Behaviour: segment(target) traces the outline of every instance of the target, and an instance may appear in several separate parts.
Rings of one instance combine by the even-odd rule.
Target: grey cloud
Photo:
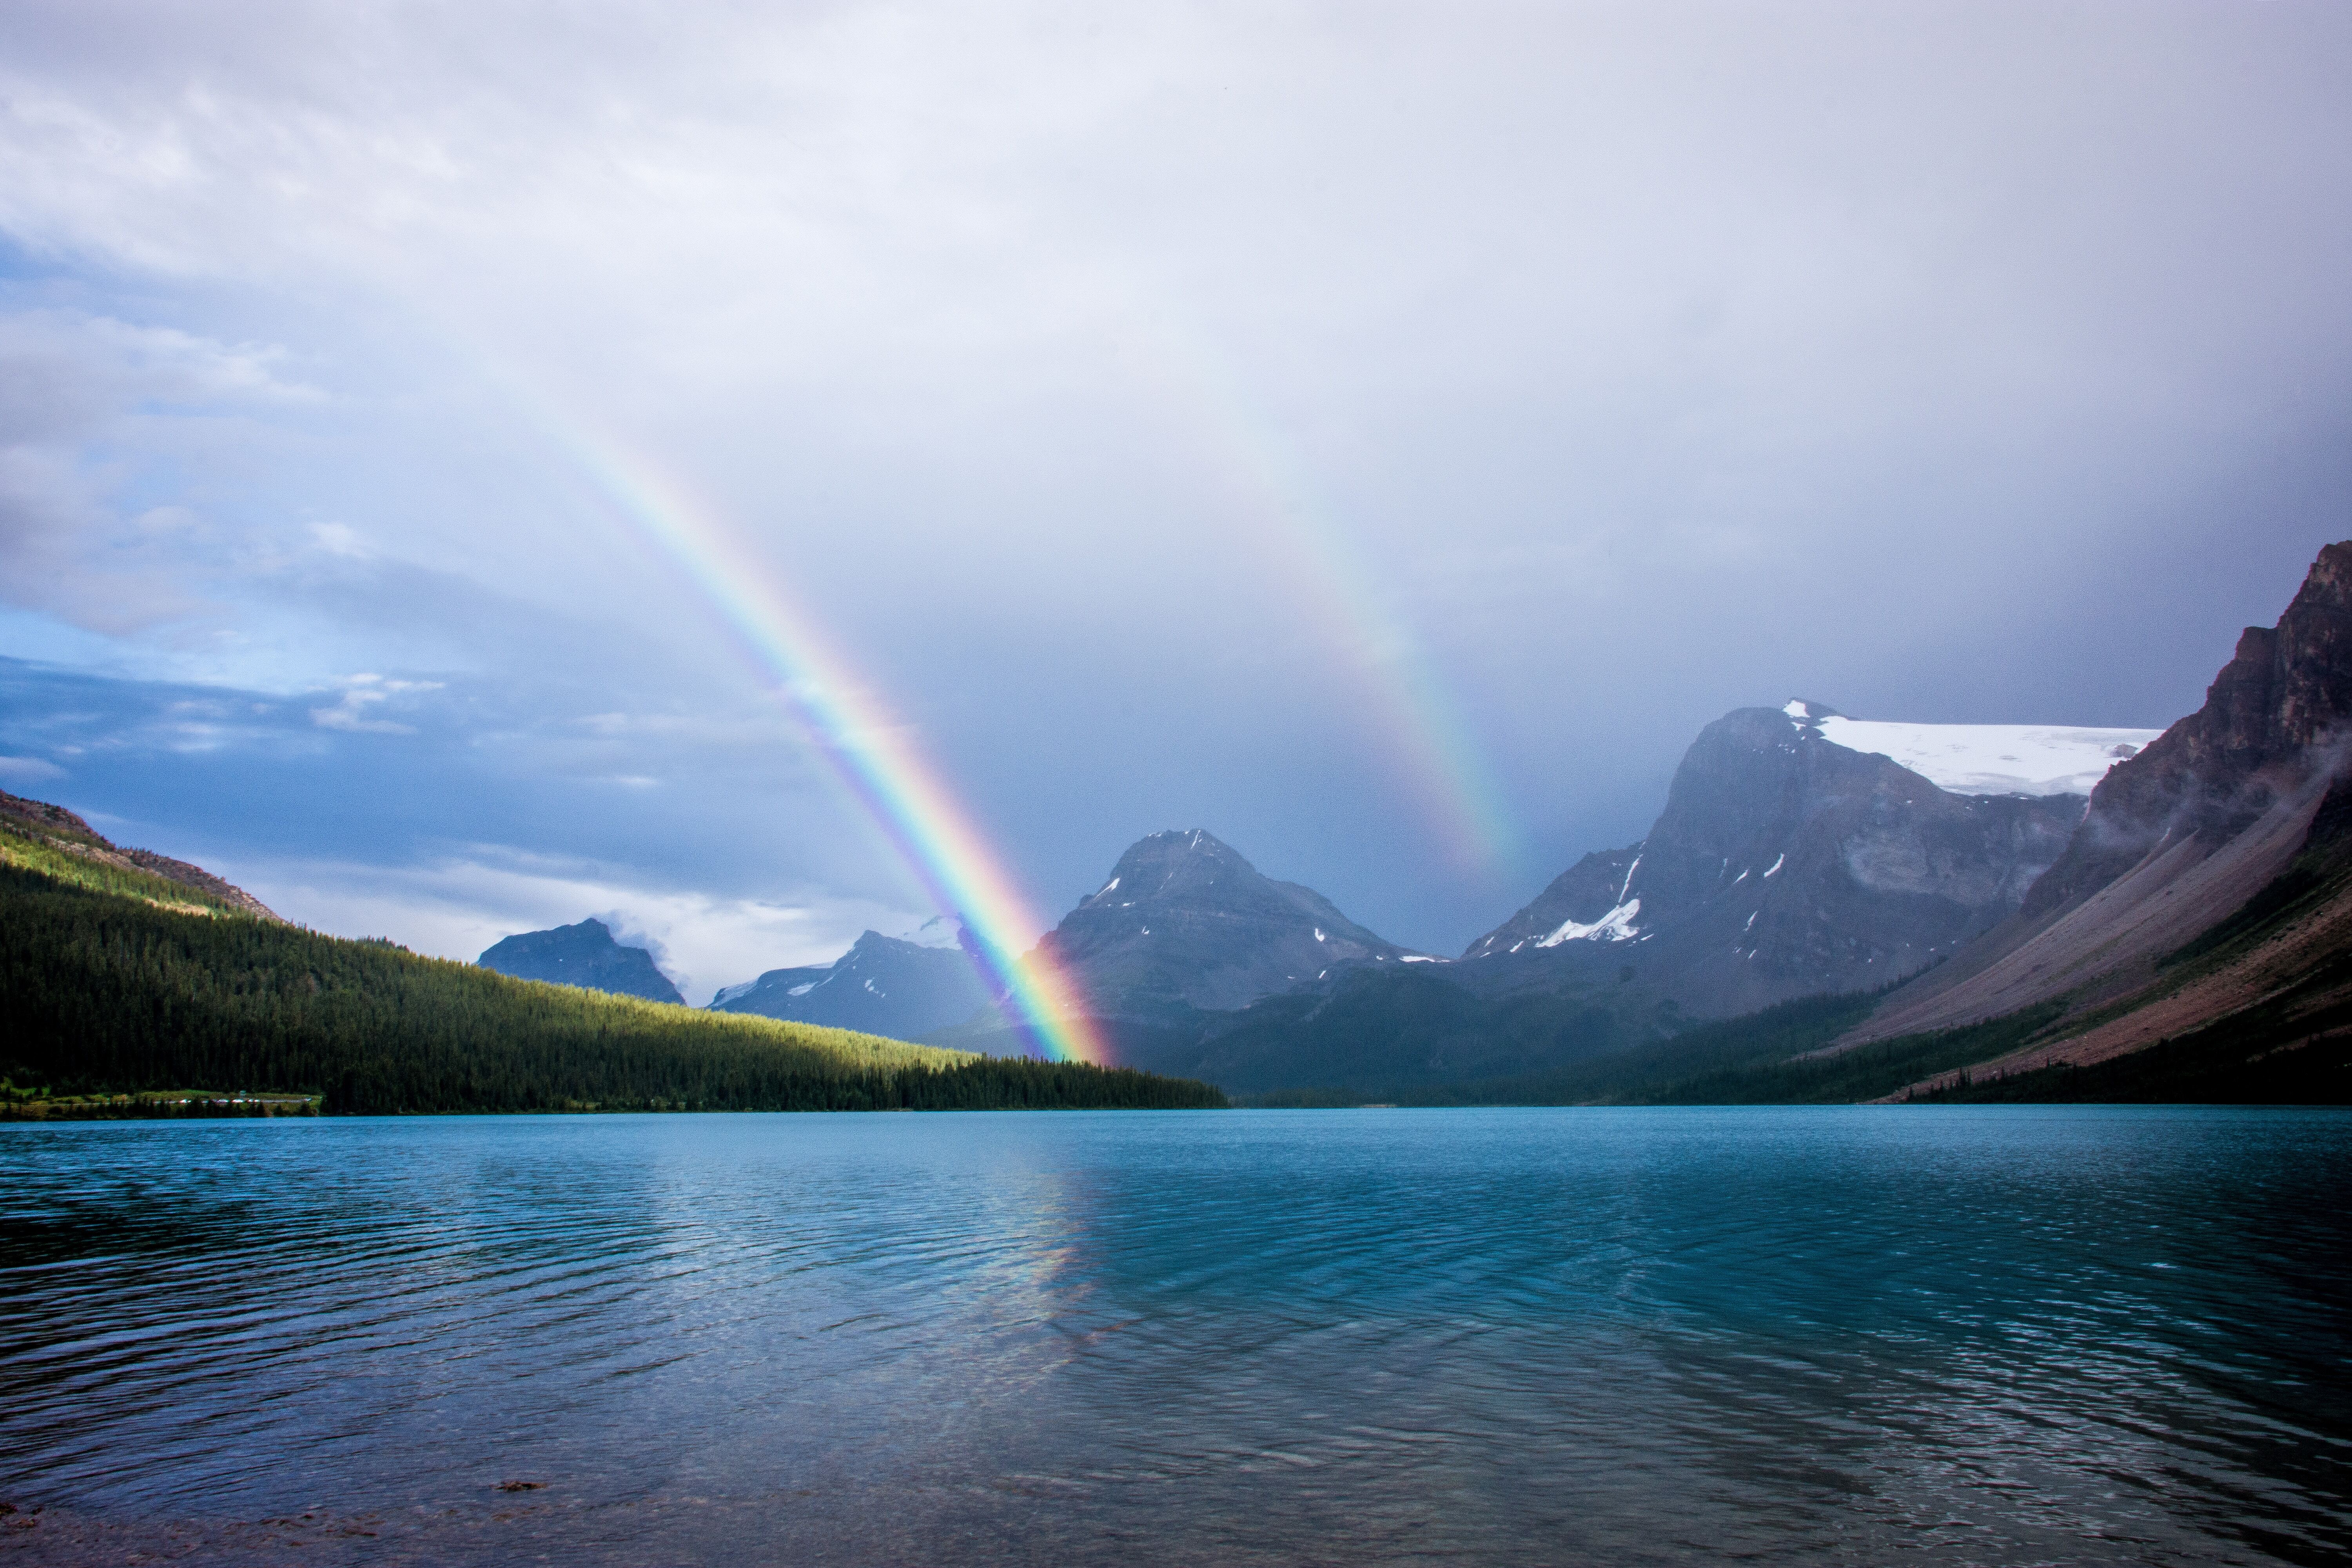
[[[224,609],[220,642],[291,687],[360,669],[510,674],[580,656],[584,713],[722,714],[762,678],[730,626],[603,478],[616,451],[650,456],[742,536],[751,570],[787,582],[930,747],[1034,888],[1075,894],[1137,833],[1198,821],[1402,942],[1447,950],[1582,849],[1638,833],[1684,740],[1724,709],[1802,692],[1889,717],[2158,723],[2190,706],[2235,625],[2270,617],[2315,544],[2352,521],[2352,21],[2332,5],[2061,5],[675,9],[249,4],[194,13],[87,4],[20,5],[0,127],[0,227],[148,339],[77,339],[17,418],[32,432],[21,537],[80,538],[144,505],[185,505],[199,527],[49,562],[61,613],[89,614],[101,570],[139,571]],[[1451,865],[1383,692],[1421,660],[1534,845],[1524,865]],[[75,464],[158,367],[139,439],[180,453],[199,416],[237,414],[191,493],[122,499]],[[763,755],[810,766],[787,736],[751,727],[734,752],[740,812]],[[617,778],[660,777],[659,761],[574,725]]]
[[[18,604],[52,610],[88,628],[130,633],[204,612],[205,597],[197,584],[219,549],[201,514],[182,504],[145,505],[136,499],[156,468],[204,469],[247,445],[224,420],[247,410],[316,402],[320,393],[276,374],[278,352],[257,345],[233,345],[170,327],[144,326],[87,312],[37,309],[0,314],[0,594]]]

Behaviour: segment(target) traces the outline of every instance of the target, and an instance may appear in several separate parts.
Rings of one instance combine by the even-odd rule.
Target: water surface
[[[0,1558],[394,1563],[1692,1563],[1727,1559],[2016,1563],[2338,1563],[2352,1554],[2352,1114],[2333,1110],[1958,1107],[450,1119],[0,1126]]]

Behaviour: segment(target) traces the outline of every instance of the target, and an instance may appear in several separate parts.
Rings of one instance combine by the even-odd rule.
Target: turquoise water
[[[2352,1553],[2352,1113],[2161,1108],[1845,1108],[463,1119],[0,1126],[0,1558],[83,1563],[149,1554],[361,1563],[1696,1563],[1727,1559],[2013,1563],[2337,1563]]]

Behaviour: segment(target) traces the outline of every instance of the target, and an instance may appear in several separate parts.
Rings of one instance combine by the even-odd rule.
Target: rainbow
[[[1347,531],[1275,422],[1246,396],[1240,380],[1201,332],[1176,331],[1169,322],[1133,320],[1126,341],[1146,375],[1159,383],[1171,409],[1268,539],[1285,557],[1302,607],[1319,620],[1323,640],[1349,661],[1362,682],[1376,730],[1392,747],[1457,861],[1515,868],[1524,857],[1521,837],[1500,788],[1434,664],[1413,630],[1381,588]]]
[[[1024,963],[1019,945],[1043,928],[981,832],[903,725],[853,672],[853,668],[775,575],[686,484],[610,438],[563,442],[591,482],[683,571],[719,610],[760,667],[772,676],[840,776],[927,890],[938,910],[961,919],[982,967],[1034,1047],[1052,1059],[1108,1065],[1112,1058],[1076,988],[1043,945]]]

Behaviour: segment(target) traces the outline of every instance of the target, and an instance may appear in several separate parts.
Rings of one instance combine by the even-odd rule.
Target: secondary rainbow
[[[1182,329],[1164,315],[1128,321],[1125,341],[1145,378],[1157,384],[1178,424],[1187,426],[1239,505],[1261,528],[1259,538],[1286,558],[1299,607],[1320,623],[1324,643],[1348,659],[1361,678],[1375,728],[1402,763],[1457,858],[1490,865],[1515,866],[1523,858],[1521,839],[1500,787],[1429,652],[1369,566],[1304,461],[1273,419],[1248,396],[1228,360],[1202,331]]]
[[[941,912],[957,915],[975,940],[980,962],[1034,1045],[1052,1059],[1107,1064],[1110,1058],[1075,987],[1042,947],[1024,963],[1019,945],[1041,926],[988,842],[904,726],[864,683],[775,575],[688,485],[609,439],[564,443],[597,488],[709,597],[763,669],[774,677],[845,783],[891,842]]]

